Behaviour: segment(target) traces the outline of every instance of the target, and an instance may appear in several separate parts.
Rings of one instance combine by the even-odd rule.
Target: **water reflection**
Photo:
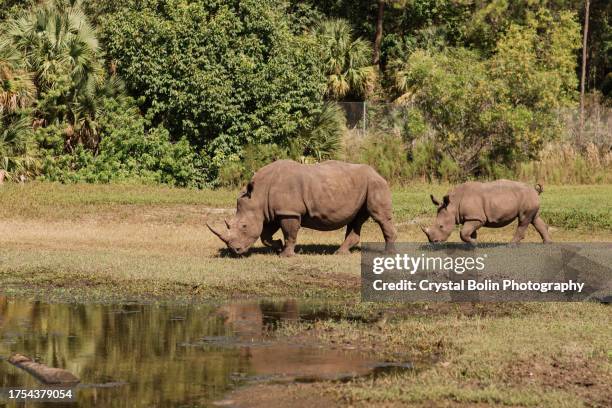
[[[76,403],[68,406],[119,406],[123,407],[178,406],[201,406],[219,398],[239,381],[256,378],[288,378],[292,379],[333,378],[367,373],[375,364],[359,354],[270,342],[267,334],[282,321],[317,315],[317,305],[298,305],[296,301],[236,303],[219,307],[210,305],[184,306],[51,304],[10,299],[0,296],[0,356],[5,358],[14,352],[19,352],[53,367],[65,368],[81,379]],[[41,388],[40,384],[28,374],[4,361],[0,361],[0,387]],[[46,403],[50,406],[59,407],[58,403]]]

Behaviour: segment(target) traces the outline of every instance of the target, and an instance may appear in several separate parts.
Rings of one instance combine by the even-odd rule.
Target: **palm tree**
[[[319,43],[322,47],[324,70],[327,77],[327,95],[334,99],[342,99],[349,95],[359,97],[365,97],[371,90],[376,78],[376,71],[372,64],[372,50],[370,44],[361,38],[353,39],[352,29],[347,21],[340,19],[327,20],[320,24],[316,31]]]
[[[96,33],[88,21],[78,1],[63,2],[58,0],[54,2],[48,2],[7,23],[3,37],[5,43],[9,43],[20,52],[28,69],[34,73],[34,81],[41,95],[42,101],[36,114],[45,123],[66,123],[66,146],[69,151],[75,143],[81,142],[95,149],[99,142],[96,119],[101,108],[100,98],[113,80],[108,81],[104,72]]]
[[[23,68],[23,60],[20,53],[7,42],[0,42],[0,113],[6,112],[11,113],[21,108],[25,108],[33,102],[36,89],[33,82],[33,76]]]
[[[68,106],[68,118],[69,126],[67,130],[67,138],[66,145],[70,150],[74,142],[81,143],[92,149],[97,153],[98,146],[100,142],[98,118],[103,114],[103,106],[105,98],[115,98],[120,96],[124,89],[123,83],[115,76],[111,76],[100,81],[93,80],[91,79],[79,89],[75,97]]]
[[[36,174],[39,164],[35,145],[32,138],[31,127],[28,119],[24,117],[16,120],[15,115],[0,114],[0,171],[3,171],[10,178],[16,180],[23,176],[30,177]]]
[[[99,46],[95,33],[87,19],[78,2],[72,7],[68,7],[51,2],[43,5],[14,20],[8,21],[5,37],[25,56],[29,69],[36,73],[36,84],[41,91],[50,87],[61,77],[67,75],[73,84],[77,87],[92,77],[99,77],[103,74],[102,65],[98,58]]]

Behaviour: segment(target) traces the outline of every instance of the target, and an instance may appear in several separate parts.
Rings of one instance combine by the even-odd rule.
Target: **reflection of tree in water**
[[[355,362],[334,351],[308,351],[293,346],[274,343],[262,346],[261,340],[282,321],[298,319],[301,311],[305,316],[316,315],[315,308],[299,307],[296,301],[236,303],[217,308],[210,306],[169,307],[150,305],[98,305],[54,304],[9,300],[0,296],[0,355],[7,356],[13,352],[19,352],[54,367],[65,368],[80,378],[83,384],[95,384],[112,382],[125,382],[129,384],[112,388],[83,388],[78,393],[78,406],[170,406],[182,403],[204,404],[208,401],[218,398],[228,389],[233,373],[260,374],[293,374],[298,367],[302,374],[324,375],[334,372],[355,371]],[[0,387],[12,386],[38,388],[39,384],[30,375],[0,360]],[[240,347],[203,341],[207,337],[227,336],[235,336],[242,342]],[[255,339],[252,347],[243,344]]]
[[[205,336],[224,335],[225,331],[222,321],[214,316],[212,307],[176,308],[134,305],[126,306],[94,305],[53,305],[36,302],[9,301],[0,297],[0,354],[5,356],[18,351],[55,367],[65,368],[77,375],[84,384],[124,381],[130,385],[100,390],[83,389],[78,398],[81,406],[105,405],[146,406],[164,406],[189,399],[194,402],[217,397],[227,389],[230,373],[246,370],[238,351],[227,347],[188,346]],[[3,361],[0,365],[0,386],[37,386],[36,380]]]

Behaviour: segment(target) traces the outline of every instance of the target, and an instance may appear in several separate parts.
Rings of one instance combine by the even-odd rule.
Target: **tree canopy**
[[[293,34],[284,15],[285,11],[276,1],[268,0],[209,2],[182,2],[174,0],[160,0],[137,10],[124,9],[107,17],[102,30],[108,58],[116,62],[117,72],[127,82],[130,92],[141,97],[141,105],[154,124],[162,124],[174,135],[185,136],[195,148],[201,149],[217,167],[243,146],[250,143],[281,143],[294,137],[310,123],[310,114],[321,105],[324,87],[324,78],[321,71],[319,50],[312,36]]]
[[[511,169],[536,158],[544,145],[567,133],[559,112],[577,107],[582,32],[585,22],[583,0],[456,1],[452,0],[304,0],[146,0],[142,1],[78,0],[0,0],[0,167],[11,179],[36,178],[73,182],[107,182],[136,179],[187,186],[238,184],[264,162],[284,157],[310,162],[348,155],[344,111],[337,102],[364,101],[369,105],[368,122],[381,125],[368,131],[375,140],[363,144],[363,158],[390,156],[392,176],[420,171],[444,178],[453,173],[465,178],[484,176],[492,163]],[[612,2],[592,0],[587,35],[586,89],[591,104],[610,105],[612,98]],[[394,106],[393,113],[375,106]]]

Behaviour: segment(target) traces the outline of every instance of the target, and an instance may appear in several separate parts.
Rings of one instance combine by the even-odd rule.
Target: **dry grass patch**
[[[610,406],[609,388],[612,383],[611,332],[605,328],[612,326],[612,317],[608,306],[598,304],[535,303],[497,305],[467,304],[455,308],[442,305],[443,314],[435,313],[436,306],[430,307],[431,315],[422,314],[425,304],[399,305],[395,312],[388,309],[377,323],[367,324],[348,320],[319,322],[315,324],[301,323],[286,325],[278,334],[331,346],[352,346],[369,350],[383,359],[394,361],[415,361],[417,369],[413,372],[357,380],[347,384],[327,384],[327,391],[337,399],[359,406],[406,404],[410,406],[498,406],[551,407]],[[508,313],[499,313],[505,308]]]

